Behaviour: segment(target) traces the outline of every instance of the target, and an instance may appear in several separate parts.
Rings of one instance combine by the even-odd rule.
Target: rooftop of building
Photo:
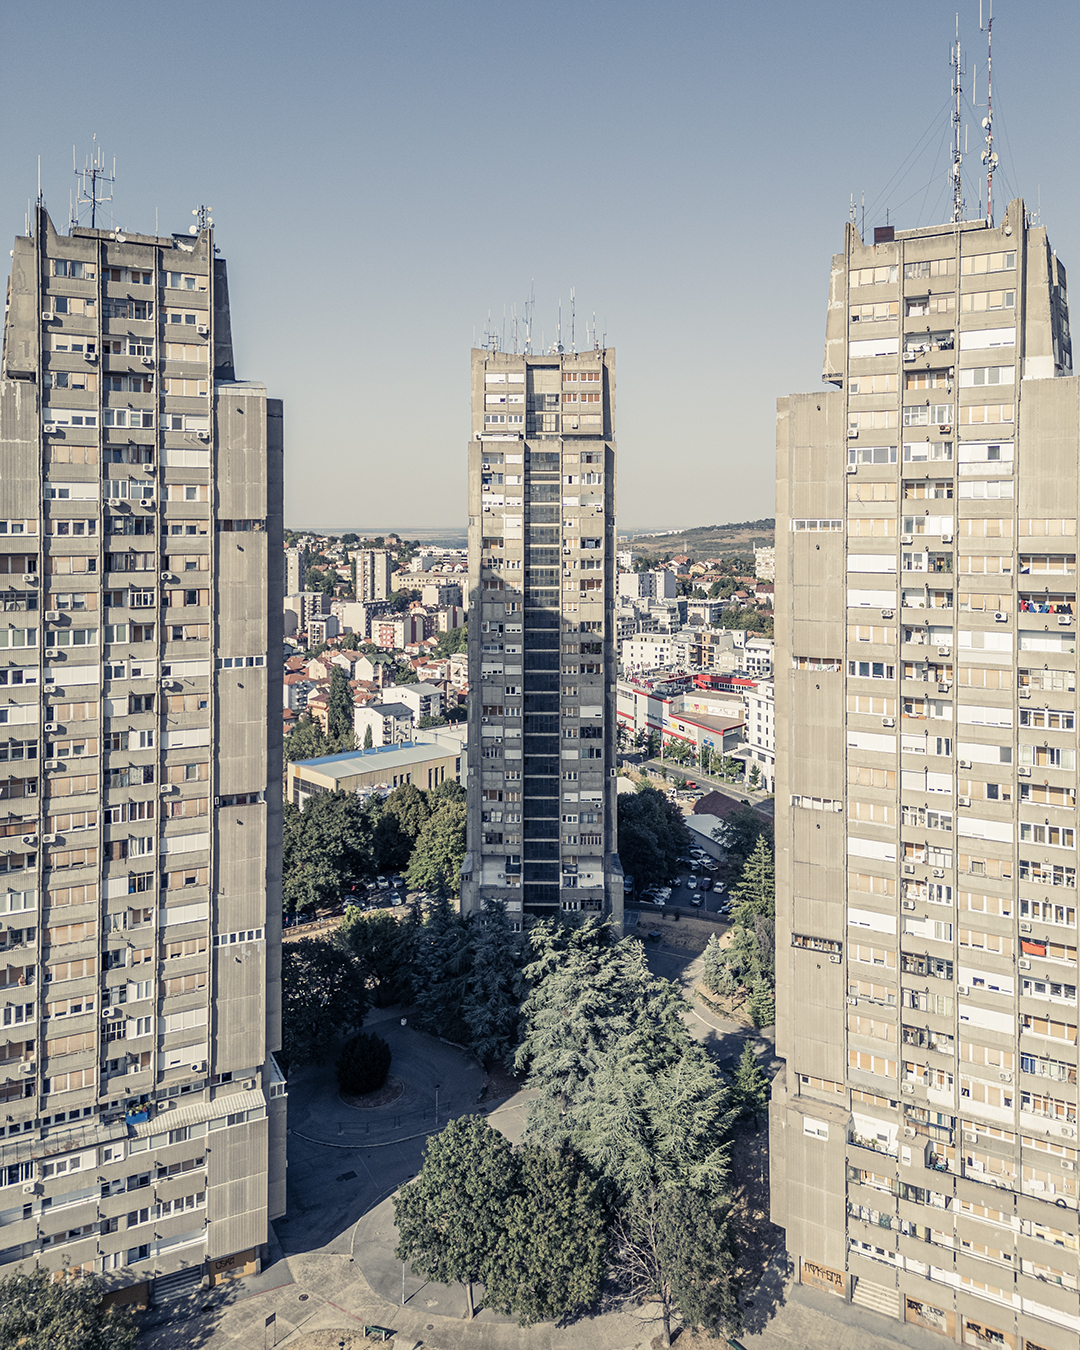
[[[294,761],[294,767],[298,770],[312,769],[324,776],[336,779],[346,778],[369,772],[391,772],[404,769],[440,756],[454,753],[450,747],[445,748],[433,742],[419,743],[410,741],[397,744],[344,752],[302,761]]]

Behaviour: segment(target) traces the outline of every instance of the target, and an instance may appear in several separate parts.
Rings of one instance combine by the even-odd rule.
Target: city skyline
[[[941,221],[954,8],[926,2],[905,7],[902,34],[890,13],[844,3],[830,6],[829,22],[791,2],[754,11],[728,5],[554,7],[539,28],[528,11],[496,5],[367,7],[324,2],[302,16],[283,5],[219,9],[197,2],[186,13],[206,39],[184,102],[200,153],[177,146],[164,167],[151,151],[153,129],[128,116],[109,89],[55,83],[44,108],[36,107],[37,53],[104,66],[173,68],[184,44],[115,3],[98,6],[92,26],[79,6],[0,15],[0,40],[8,56],[0,147],[10,186],[1,223],[14,236],[36,188],[39,153],[45,199],[60,226],[67,220],[73,142],[81,166],[94,134],[119,175],[111,210],[126,229],[186,230],[199,203],[212,204],[221,246],[240,261],[231,283],[245,322],[237,342],[290,407],[287,516],[314,525],[341,518],[340,501],[403,503],[397,460],[423,468],[409,479],[407,516],[431,527],[455,523],[466,514],[460,450],[469,412],[461,393],[469,346],[481,346],[488,318],[511,346],[511,312],[535,292],[537,337],[553,342],[560,300],[567,345],[571,286],[576,290],[578,348],[587,323],[621,350],[622,515],[631,526],[684,523],[689,484],[715,483],[736,519],[771,515],[774,396],[811,385],[823,290],[816,264],[865,188],[868,227],[890,218],[903,227]],[[999,2],[995,14],[995,78],[1002,198],[1019,192],[1057,221],[1062,253],[1078,256],[1076,187],[1056,167],[1076,153],[1076,130],[1053,112],[1080,38],[1080,15],[1064,3],[1041,6],[1039,26],[1022,24],[1020,8]],[[285,231],[306,233],[314,212],[334,219],[334,265],[311,269],[297,293],[280,242]],[[959,19],[972,84],[983,102],[985,53],[976,0],[964,0]],[[649,465],[669,436],[684,446],[681,476],[656,484]],[[979,115],[969,108],[968,217],[977,216]],[[511,235],[476,224],[525,194],[530,208]],[[725,415],[703,425],[694,405],[703,383],[715,390]],[[538,132],[550,107],[569,110],[574,134]],[[927,155],[882,195],[914,146],[925,140]],[[518,104],[525,113],[492,121],[487,109]],[[874,71],[872,101],[859,94],[859,71]],[[772,342],[772,315],[784,315],[785,343]],[[340,390],[360,395],[356,410],[341,405]]]

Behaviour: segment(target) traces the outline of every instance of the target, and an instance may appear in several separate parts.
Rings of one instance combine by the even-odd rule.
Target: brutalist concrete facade
[[[1080,382],[1072,374],[1065,271],[1018,199],[995,228],[977,221],[909,231],[881,230],[870,244],[848,225],[843,252],[832,260],[823,393],[782,398],[777,422],[777,1047],[787,1064],[774,1086],[771,1117],[773,1211],[801,1279],[963,1343],[1068,1350],[1080,1330],[1077,1203],[1076,606]]]
[[[615,801],[615,679],[614,618],[615,527],[614,350],[532,356],[480,349],[472,351],[472,437],[469,447],[469,701],[468,852],[461,901],[466,912],[480,908],[487,899],[504,901],[512,919],[520,923],[524,913],[609,912],[622,921],[622,878],[617,856]]]
[[[78,228],[62,237],[39,208],[33,236],[15,240],[0,380],[0,556],[7,624],[0,627],[0,796],[3,800],[1,1010],[5,1043],[0,1071],[0,1270],[26,1263],[97,1271],[136,1297],[153,1297],[153,1281],[197,1283],[257,1267],[271,1219],[284,1212],[285,1083],[271,1056],[280,1043],[280,718],[276,668],[281,652],[282,408],[262,387],[235,377],[225,262],[216,256],[212,231],[162,238]]]

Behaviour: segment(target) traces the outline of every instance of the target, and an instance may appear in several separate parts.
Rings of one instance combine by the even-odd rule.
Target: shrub
[[[391,1049],[386,1041],[374,1034],[361,1032],[350,1038],[343,1047],[336,1064],[336,1073],[340,1091],[348,1095],[358,1096],[372,1092],[383,1086],[387,1078],[392,1056]]]

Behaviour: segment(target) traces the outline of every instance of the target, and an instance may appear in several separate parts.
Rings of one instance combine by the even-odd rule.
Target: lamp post
[[[439,1102],[439,1096],[440,1084],[435,1084],[435,1129],[438,1130]]]

